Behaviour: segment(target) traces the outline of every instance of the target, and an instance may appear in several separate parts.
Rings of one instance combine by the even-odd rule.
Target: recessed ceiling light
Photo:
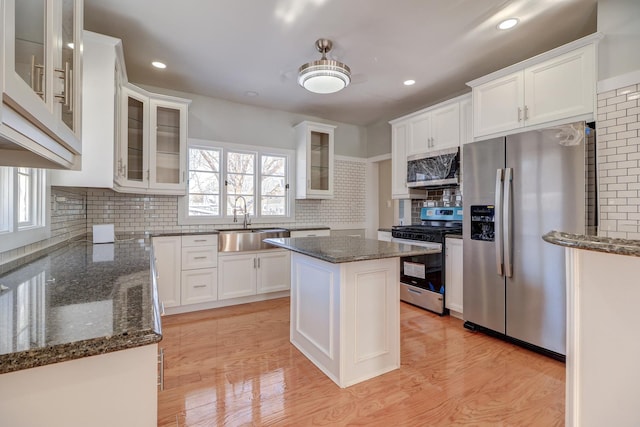
[[[165,69],[167,67],[166,64],[163,63],[158,61],[153,61],[152,64],[155,67],[161,69]]]
[[[416,83],[415,80],[411,79],[407,80],[402,83],[407,86],[410,86],[415,84]]]
[[[516,18],[510,18],[503,21],[499,24],[498,24],[497,28],[501,30],[504,30],[512,28],[518,24],[519,20]]]
[[[258,92],[254,91],[246,91],[245,94],[245,96],[250,97],[255,97],[259,96]]]

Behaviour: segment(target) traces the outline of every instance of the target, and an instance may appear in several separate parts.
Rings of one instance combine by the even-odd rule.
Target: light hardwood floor
[[[401,302],[401,368],[373,379],[341,390],[289,343],[289,298],[280,299],[163,318],[163,340],[159,345],[165,349],[165,390],[159,393],[159,426],[337,426],[350,425],[383,426],[563,426],[565,364],[484,335],[465,330],[460,320],[450,317],[441,317]]]

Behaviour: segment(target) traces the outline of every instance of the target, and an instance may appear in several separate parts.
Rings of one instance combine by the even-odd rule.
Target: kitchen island
[[[291,289],[290,342],[340,387],[344,388],[396,369],[400,368],[400,329],[399,284],[400,268],[399,257],[439,252],[438,250],[357,237],[340,236],[334,237],[281,238],[265,239],[266,242],[292,251],[291,264]]]
[[[110,244],[94,245],[83,240],[66,244],[1,276],[0,309],[0,424],[14,427],[31,426],[105,426],[122,425],[155,426],[157,415],[157,343],[162,339],[157,298],[150,274],[150,245],[148,239],[134,239]]]
[[[566,394],[565,425],[569,427],[578,426],[584,427],[610,425],[631,427],[640,425],[640,412],[638,408],[638,397],[640,393],[640,343],[636,326],[638,301],[640,301],[640,283],[637,276],[640,271],[640,241],[581,235],[552,231],[543,236],[544,241],[565,247],[566,257],[567,317]]]

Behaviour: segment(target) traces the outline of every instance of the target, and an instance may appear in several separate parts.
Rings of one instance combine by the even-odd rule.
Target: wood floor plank
[[[485,335],[465,330],[460,319],[438,316],[401,302],[401,368],[345,389],[340,389],[289,343],[289,298],[274,300],[185,314],[163,317],[163,347],[165,351],[165,390],[158,395],[158,425],[163,427],[228,426],[320,426],[562,426],[564,422],[565,364]]]

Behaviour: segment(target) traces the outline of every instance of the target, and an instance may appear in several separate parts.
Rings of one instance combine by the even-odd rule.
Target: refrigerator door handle
[[[504,276],[503,267],[503,223],[502,218],[503,188],[503,169],[497,169],[496,172],[495,193],[494,220],[494,230],[496,258],[496,271],[499,276]]]
[[[503,219],[504,241],[503,245],[504,257],[504,268],[506,277],[512,277],[512,245],[513,237],[512,192],[513,168],[505,168],[504,186]]]

